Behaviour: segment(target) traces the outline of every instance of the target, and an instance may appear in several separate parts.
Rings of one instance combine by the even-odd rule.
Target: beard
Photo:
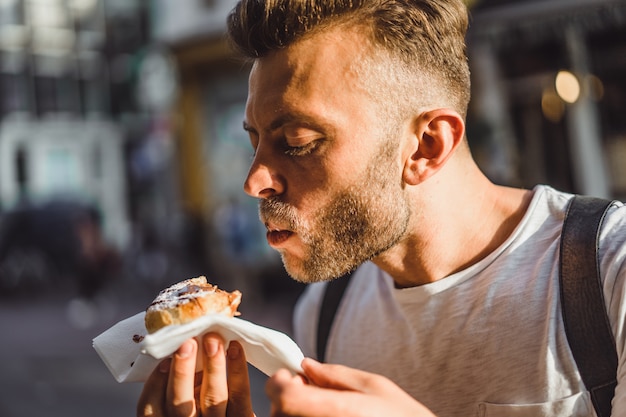
[[[300,218],[294,207],[282,201],[279,196],[261,200],[259,208],[261,219],[289,224],[289,229],[298,234],[306,248],[304,256],[300,259],[290,255],[287,251],[281,251],[282,261],[287,271],[292,278],[299,282],[308,283],[330,280],[342,276],[395,245],[406,233],[410,213],[409,206],[397,175],[398,169],[394,163],[397,150],[390,141],[382,147],[369,163],[365,175],[359,177],[361,181],[334,194],[328,203],[317,211],[317,215],[310,221]]]

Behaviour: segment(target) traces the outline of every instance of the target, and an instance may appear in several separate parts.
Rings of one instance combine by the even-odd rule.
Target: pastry
[[[232,317],[240,314],[237,310],[240,303],[242,295],[240,291],[227,292],[207,282],[205,276],[180,281],[161,291],[147,309],[145,316],[145,325],[148,333],[153,333],[166,326],[187,323],[205,315],[214,314],[219,314]]]

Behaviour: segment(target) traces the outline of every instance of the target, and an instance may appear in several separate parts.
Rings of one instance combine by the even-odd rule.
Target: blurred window
[[[78,57],[77,63],[79,76],[78,80],[82,113],[87,116],[94,115],[101,115],[107,113],[108,110],[107,75],[105,71],[106,66],[103,57],[99,53],[91,52],[83,52]]]
[[[27,191],[29,183],[28,171],[29,167],[29,156],[27,150],[23,147],[19,147],[15,155],[16,161],[15,167],[16,171],[15,173],[19,190],[22,195]]]
[[[23,13],[22,0],[2,0],[0,3],[0,25],[6,26],[7,25],[18,25],[23,23],[24,17]]]
[[[23,73],[0,73],[0,118],[11,114],[20,113],[31,113],[31,109],[29,93],[30,89],[28,74]]]
[[[78,85],[75,79],[67,77],[58,77],[43,75],[34,77],[36,98],[37,104],[37,113],[41,116],[59,113],[71,113],[76,114],[80,112]]]

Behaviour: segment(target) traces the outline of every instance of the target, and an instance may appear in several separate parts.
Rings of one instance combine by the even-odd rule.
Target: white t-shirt
[[[527,213],[511,236],[496,250],[484,259],[468,268],[436,282],[407,289],[396,289],[390,277],[371,263],[364,264],[355,273],[337,313],[328,341],[326,360],[387,376],[440,417],[496,416],[519,417],[534,416],[566,417],[595,415],[590,398],[581,380],[564,332],[559,299],[558,266],[560,235],[567,204],[572,195],[558,192],[548,186],[537,186]],[[626,382],[624,322],[626,318],[626,206],[617,202],[606,216],[600,236],[600,266],[606,303],[619,354],[618,385],[613,403],[613,416],[626,416]],[[315,347],[318,310],[325,283],[309,286],[298,303],[294,318],[295,338],[307,356],[315,357]]]

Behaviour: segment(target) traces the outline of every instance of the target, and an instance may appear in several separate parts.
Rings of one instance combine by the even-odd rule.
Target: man
[[[316,318],[325,282],[358,267],[336,318],[326,354],[331,366],[307,359],[302,363],[306,379],[280,370],[266,384],[274,416],[553,416],[591,416],[594,412],[565,338],[558,297],[558,244],[565,211],[571,196],[541,185],[530,191],[491,184],[474,163],[465,138],[464,120],[469,98],[469,79],[464,42],[468,18],[461,0],[318,1],[314,0],[241,0],[229,18],[229,33],[239,49],[253,60],[244,126],[256,151],[244,191],[260,200],[260,215],[267,228],[268,243],[281,253],[286,269],[295,279],[313,284],[299,303],[295,319],[296,340],[307,355],[314,356]],[[138,408],[138,415],[169,416],[253,416],[242,348],[234,342],[227,348],[216,334],[204,337],[204,372],[194,385],[196,342],[189,341],[147,381]],[[624,348],[626,208],[614,203],[601,234],[600,253],[607,307],[620,356]],[[624,383],[617,386],[613,415],[626,412]]]

